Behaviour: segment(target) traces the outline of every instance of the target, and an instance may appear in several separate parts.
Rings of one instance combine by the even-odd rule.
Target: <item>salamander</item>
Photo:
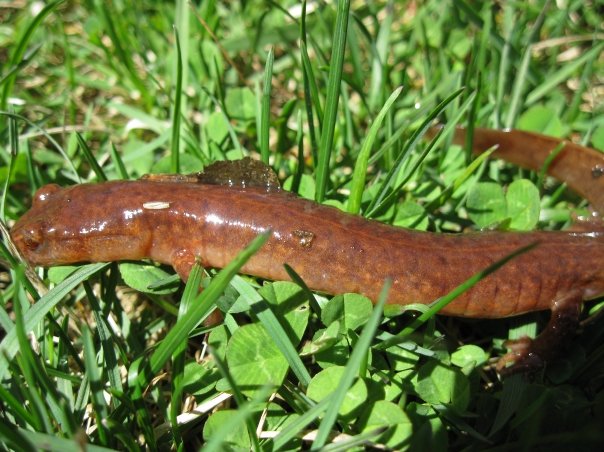
[[[429,303],[446,294],[471,276],[520,248],[535,243],[539,245],[513,259],[446,306],[440,314],[476,318],[501,318],[539,310],[552,310],[552,317],[544,332],[534,341],[524,340],[513,343],[511,352],[499,362],[500,372],[521,370],[541,365],[549,356],[549,350],[567,339],[559,330],[570,331],[576,326],[583,301],[604,294],[604,229],[595,226],[588,231],[492,232],[445,234],[410,230],[373,221],[304,199],[280,189],[274,175],[260,163],[247,159],[234,163],[222,163],[200,175],[159,175],[132,181],[115,181],[62,188],[55,184],[46,185],[36,192],[31,209],[18,220],[11,231],[11,237],[24,259],[32,265],[49,266],[75,263],[149,259],[172,266],[184,280],[197,258],[204,266],[225,267],[257,234],[272,230],[269,240],[242,268],[243,273],[271,280],[289,280],[284,264],[291,266],[313,290],[332,294],[355,292],[376,300],[386,278],[392,281],[387,301],[394,304]],[[565,166],[551,165],[558,177],[572,181],[572,187],[600,207],[603,179],[598,177],[597,166],[604,164],[604,156],[586,148],[573,148]],[[513,139],[498,151],[506,159],[537,169],[547,155],[546,149],[536,163],[520,157],[529,151],[518,146]],[[483,150],[496,142],[506,144],[499,132],[477,131],[475,148]],[[584,160],[583,152],[596,159],[596,163],[573,165]],[[460,131],[455,140],[461,141],[464,134]],[[245,176],[228,177],[229,172]]]

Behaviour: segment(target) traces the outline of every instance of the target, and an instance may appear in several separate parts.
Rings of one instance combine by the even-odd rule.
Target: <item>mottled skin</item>
[[[62,189],[56,185],[48,185],[37,192],[31,209],[12,227],[11,236],[24,258],[32,265],[48,266],[80,262],[150,259],[172,265],[185,280],[196,257],[206,266],[224,267],[260,232],[270,229],[273,236],[243,268],[245,273],[272,280],[289,279],[282,264],[288,263],[312,289],[333,294],[348,292],[362,293],[375,301],[387,277],[394,281],[387,301],[394,304],[429,303],[447,293],[474,274],[522,247],[538,241],[538,246],[515,258],[443,309],[441,314],[485,318],[507,317],[531,311],[552,309],[553,315],[548,329],[532,344],[524,341],[514,344],[513,353],[501,363],[517,360],[517,368],[538,365],[552,343],[559,343],[562,336],[554,334],[561,324],[575,325],[583,300],[604,294],[604,235],[603,231],[581,232],[482,233],[450,235],[413,231],[381,224],[303,199],[279,190],[255,187],[242,188],[199,183],[191,179],[160,177],[156,179],[85,184]]]

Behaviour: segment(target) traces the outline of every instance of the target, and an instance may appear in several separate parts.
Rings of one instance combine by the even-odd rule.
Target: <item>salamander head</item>
[[[12,240],[24,259],[32,265],[45,266],[63,265],[81,262],[106,261],[133,258],[139,253],[141,243],[123,221],[115,220],[115,216],[111,212],[117,209],[118,202],[105,199],[108,195],[101,193],[98,185],[86,184],[63,189],[54,183],[41,188],[36,192],[31,209],[16,222],[10,233]]]
[[[61,192],[61,188],[55,184],[49,184],[39,189],[34,196],[32,208],[15,223],[10,233],[12,240],[24,259],[33,265],[50,265],[51,261],[54,262],[52,249],[53,245],[52,241],[48,239],[49,235],[48,233],[49,225],[52,221],[52,209],[46,209],[47,205],[53,205],[50,201],[53,197]]]

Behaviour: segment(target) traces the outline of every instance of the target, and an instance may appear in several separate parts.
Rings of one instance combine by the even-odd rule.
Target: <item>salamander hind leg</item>
[[[503,376],[508,376],[513,374],[531,372],[541,369],[547,361],[559,354],[576,332],[578,327],[583,298],[579,290],[570,292],[554,302],[551,311],[551,317],[545,329],[534,339],[524,337],[517,340],[507,341],[505,345],[511,350],[499,360],[496,367],[498,372]]]

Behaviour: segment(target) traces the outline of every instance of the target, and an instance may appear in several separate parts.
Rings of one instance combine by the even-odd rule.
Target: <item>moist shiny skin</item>
[[[150,259],[172,265],[184,279],[197,257],[205,266],[224,267],[259,233],[271,229],[272,237],[243,268],[244,273],[274,280],[289,279],[282,265],[288,263],[312,289],[333,294],[355,291],[376,300],[386,277],[393,280],[389,304],[428,303],[447,293],[472,275],[521,247],[539,241],[538,247],[514,259],[447,306],[441,314],[471,317],[494,318],[553,308],[556,302],[570,298],[581,300],[604,294],[604,236],[602,232],[561,232],[442,234],[414,231],[386,225],[305,200],[285,192],[252,187],[242,188],[187,182],[141,180],[86,184],[65,188],[50,184],[38,191],[31,209],[12,227],[11,236],[24,258],[33,265],[47,266],[79,262]]]
[[[510,261],[441,310],[441,314],[487,318],[506,317],[530,311],[551,309],[550,323],[535,340],[526,337],[505,343],[511,351],[498,360],[497,370],[503,375],[539,369],[564,347],[577,328],[583,300],[604,294],[604,228],[601,220],[577,225],[582,231],[514,233],[437,234],[407,230],[353,216],[280,191],[276,176],[263,164],[247,159],[234,162],[213,164],[202,175],[157,175],[143,180],[80,185],[63,189],[51,183],[37,191],[32,208],[14,226],[10,235],[21,254],[30,264],[48,266],[81,262],[150,259],[172,265],[185,280],[197,258],[206,266],[223,267],[260,233],[270,229],[273,235],[242,269],[245,273],[273,280],[289,279],[282,265],[288,263],[312,289],[333,294],[356,291],[376,300],[386,278],[393,280],[388,301],[395,304],[430,303],[483,269],[522,247],[538,242],[538,246]],[[526,132],[473,129],[473,151],[480,152],[497,145],[496,156],[538,172],[547,160],[548,174],[567,182],[568,186],[586,198],[597,211],[604,212],[604,153],[560,140]],[[460,145],[465,141],[465,130],[457,129],[453,140]],[[549,154],[563,143],[563,149],[552,159]]]

